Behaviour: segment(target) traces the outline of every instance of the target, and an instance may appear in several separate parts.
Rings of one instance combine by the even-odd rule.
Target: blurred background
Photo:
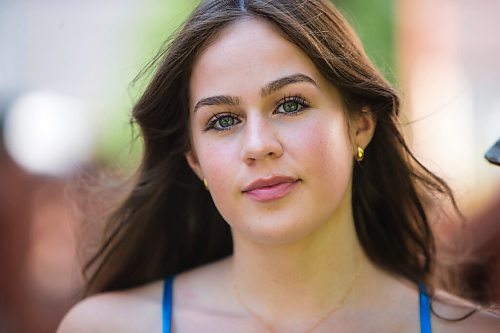
[[[133,170],[140,156],[140,144],[132,144],[133,133],[129,124],[130,109],[145,84],[144,80],[132,85],[133,79],[156,53],[164,41],[184,19],[197,2],[193,0],[84,0],[0,0],[0,332],[53,332],[67,309],[78,300],[79,288],[82,284],[80,251],[82,230],[98,228],[80,214],[81,205],[93,191],[78,191],[81,182],[100,174],[126,174]],[[391,82],[397,86],[403,97],[403,129],[418,158],[428,167],[450,183],[469,222],[465,224],[435,223],[436,231],[450,243],[456,242],[457,230],[466,230],[460,241],[463,252],[477,256],[477,266],[462,269],[478,300],[499,299],[498,286],[500,242],[500,168],[486,162],[482,156],[500,135],[500,39],[496,37],[500,31],[500,0],[382,0],[376,1],[334,0],[358,32],[371,58]]]

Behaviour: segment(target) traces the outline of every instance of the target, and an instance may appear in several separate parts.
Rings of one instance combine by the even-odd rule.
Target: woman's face
[[[211,45],[199,56],[193,68],[190,84],[190,116],[192,151],[187,154],[188,161],[196,173],[207,180],[210,192],[219,211],[235,232],[255,241],[269,243],[291,242],[307,236],[335,218],[350,213],[350,189],[354,149],[349,137],[356,141],[359,131],[355,122],[349,133],[340,94],[321,74],[309,58],[296,46],[285,39],[270,25],[258,19],[248,19],[236,23],[225,29]]]

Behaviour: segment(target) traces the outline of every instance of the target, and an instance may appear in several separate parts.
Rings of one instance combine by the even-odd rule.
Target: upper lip
[[[249,184],[243,188],[242,192],[246,192],[261,188],[269,187],[282,183],[292,183],[297,181],[298,179],[293,177],[287,176],[270,176],[272,177],[259,178]]]

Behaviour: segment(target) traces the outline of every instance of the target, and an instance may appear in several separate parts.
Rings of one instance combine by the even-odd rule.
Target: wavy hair
[[[356,114],[364,108],[369,109],[377,120],[376,129],[363,162],[354,164],[352,203],[356,232],[366,254],[377,266],[414,282],[428,282],[434,265],[435,245],[426,210],[427,199],[431,193],[440,193],[454,200],[449,187],[417,161],[408,148],[398,127],[399,99],[394,89],[373,66],[352,29],[336,8],[327,0],[206,0],[199,5],[154,61],[155,72],[149,84],[133,109],[133,120],[140,128],[144,144],[142,162],[137,172],[133,189],[109,219],[102,245],[83,269],[88,275],[86,294],[127,288],[183,271],[231,255],[232,241],[229,227],[217,211],[209,194],[187,164],[184,154],[190,149],[189,130],[188,86],[193,65],[197,58],[218,34],[232,23],[245,18],[256,18],[270,23],[280,31],[283,37],[295,44],[310,58],[326,79],[339,90],[348,115]]]

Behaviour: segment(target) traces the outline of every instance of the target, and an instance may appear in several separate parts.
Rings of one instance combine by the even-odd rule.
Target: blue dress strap
[[[431,324],[430,303],[429,296],[427,293],[425,285],[421,282],[419,285],[419,294],[420,316],[420,321],[421,333],[431,333]]]
[[[173,294],[173,280],[174,280],[173,276],[170,276],[165,279],[163,291],[162,306],[162,328],[163,326],[162,333],[170,333],[171,331],[172,304]]]
[[[162,307],[162,317],[163,333],[171,333],[172,302],[173,298],[173,276],[169,276],[169,277],[165,279],[163,292]],[[430,302],[429,297],[427,293],[425,285],[421,283],[419,286],[419,295],[420,317],[420,321],[421,333],[432,333],[431,329]]]

